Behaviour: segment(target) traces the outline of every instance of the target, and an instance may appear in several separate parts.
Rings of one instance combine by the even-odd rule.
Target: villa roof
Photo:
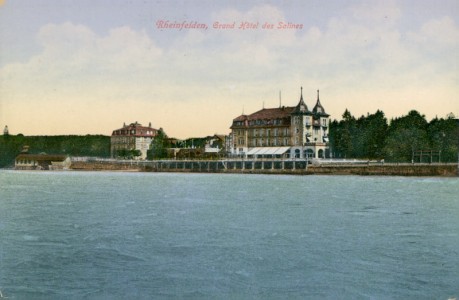
[[[235,121],[243,121],[247,120],[248,116],[244,114],[242,115],[241,115],[237,117],[234,119],[232,120]]]
[[[126,135],[133,136],[141,137],[145,136],[147,137],[156,136],[156,134],[158,130],[153,128],[150,126],[146,127],[137,122],[128,125],[124,125],[122,128],[114,130],[112,133],[112,136]]]
[[[22,153],[17,156],[16,155],[16,160],[21,159],[25,159],[37,161],[63,161],[69,156],[65,155],[58,155],[38,154],[32,154]]]

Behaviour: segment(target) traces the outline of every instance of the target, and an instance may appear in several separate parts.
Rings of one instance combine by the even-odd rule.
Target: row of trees
[[[413,109],[407,115],[388,121],[383,112],[379,110],[373,114],[368,114],[357,119],[346,109],[341,121],[333,120],[330,125],[330,142],[333,156],[339,158],[383,159],[393,162],[410,162],[413,158],[414,151],[435,151],[440,154],[440,161],[445,162],[455,162],[458,158],[459,136],[459,125],[453,114],[449,114],[446,118],[436,118],[428,122],[423,115]]]

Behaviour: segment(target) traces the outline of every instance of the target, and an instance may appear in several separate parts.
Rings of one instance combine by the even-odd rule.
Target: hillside
[[[14,135],[0,136],[0,168],[8,168],[14,166],[14,158],[20,153],[24,146],[29,146],[29,153],[38,154],[38,153],[57,154],[67,154],[71,156],[85,156],[108,157],[110,156],[110,137],[101,135],[91,135],[79,136],[75,135],[61,136],[25,136],[21,135]]]

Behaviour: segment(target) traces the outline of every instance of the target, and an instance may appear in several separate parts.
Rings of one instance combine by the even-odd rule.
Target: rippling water
[[[0,289],[4,296],[14,299],[56,299],[75,298],[103,299],[172,298],[245,298],[422,299],[446,299],[459,295],[459,178],[366,177],[344,176],[291,176],[78,172],[32,172],[0,171]]]

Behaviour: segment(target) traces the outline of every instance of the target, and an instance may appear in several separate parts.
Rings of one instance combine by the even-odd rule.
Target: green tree
[[[411,110],[406,116],[403,116],[399,118],[396,118],[391,121],[389,129],[390,133],[399,129],[406,129],[415,128],[426,131],[428,124],[428,123],[425,118],[425,116],[420,114],[420,113],[415,110]]]
[[[377,112],[373,114],[369,114],[365,117],[358,120],[357,125],[358,137],[361,138],[356,140],[361,142],[358,148],[359,152],[355,154],[358,157],[372,159],[378,159],[383,157],[383,148],[384,146],[388,128],[387,120],[383,112],[377,109]]]
[[[428,130],[427,130],[431,148],[432,150],[441,151],[440,157],[442,162],[453,162],[457,161],[458,157],[459,139],[459,125],[453,114],[449,114],[445,119],[441,118],[441,119],[436,118],[431,121],[428,125]]]
[[[410,162],[412,158],[413,151],[427,149],[429,144],[426,132],[420,129],[416,128],[400,128],[390,134],[386,140],[386,144],[384,150],[385,156],[388,161],[397,162]]]
[[[347,109],[346,109],[342,116],[342,120],[338,122],[336,120],[331,122],[330,127],[330,140],[332,149],[334,156],[342,158],[347,157],[352,157],[354,148],[353,147],[353,143],[352,136],[355,131],[356,127],[356,120]]]
[[[168,157],[167,150],[170,146],[169,140],[168,137],[162,128],[160,128],[157,133],[152,142],[150,148],[151,149],[147,151],[147,159],[161,159],[166,158]]]
[[[384,150],[385,157],[390,161],[399,162],[409,162],[412,158],[413,151],[422,150],[427,150],[430,148],[427,130],[428,123],[425,118],[425,116],[414,110],[412,110],[405,116],[392,120],[389,127]]]

